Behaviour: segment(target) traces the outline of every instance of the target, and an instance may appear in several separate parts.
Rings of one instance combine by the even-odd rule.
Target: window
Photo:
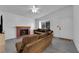
[[[50,29],[50,21],[39,21],[39,28],[44,29]]]

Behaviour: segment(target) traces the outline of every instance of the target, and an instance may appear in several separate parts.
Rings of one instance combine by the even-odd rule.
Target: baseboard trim
[[[72,39],[67,38],[57,37],[53,37],[56,38],[67,40],[72,41]]]
[[[18,38],[12,38],[10,39],[5,39],[7,40],[16,39]]]

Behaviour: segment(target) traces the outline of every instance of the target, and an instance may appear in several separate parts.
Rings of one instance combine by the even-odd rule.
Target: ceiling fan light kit
[[[32,11],[32,13],[37,13],[39,9],[40,8],[37,8],[34,4],[31,9]]]

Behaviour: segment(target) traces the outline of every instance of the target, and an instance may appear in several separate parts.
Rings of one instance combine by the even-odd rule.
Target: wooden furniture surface
[[[0,53],[3,53],[5,50],[5,41],[4,34],[0,33]]]

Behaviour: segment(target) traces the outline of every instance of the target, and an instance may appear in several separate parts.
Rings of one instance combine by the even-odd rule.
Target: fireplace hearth
[[[30,26],[16,26],[16,36],[17,38],[22,36],[25,35],[29,35],[30,33]]]

